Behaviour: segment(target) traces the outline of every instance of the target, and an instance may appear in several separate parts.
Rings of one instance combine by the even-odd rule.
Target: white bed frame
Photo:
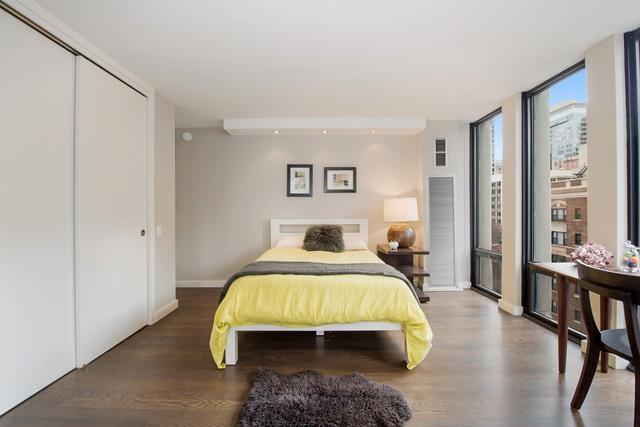
[[[236,365],[238,358],[238,331],[278,331],[315,332],[317,336],[323,336],[326,331],[395,331],[402,330],[401,324],[388,322],[357,322],[353,323],[327,324],[310,327],[286,327],[264,324],[230,327],[227,336],[225,359],[226,365]],[[312,225],[323,224],[342,225],[344,234],[352,234],[362,238],[368,245],[368,219],[271,219],[271,247],[274,247],[281,237],[294,235],[303,236],[307,227]]]

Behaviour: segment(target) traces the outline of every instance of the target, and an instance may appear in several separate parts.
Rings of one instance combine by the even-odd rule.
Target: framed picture
[[[312,197],[313,185],[313,165],[309,164],[287,164],[287,197]]]
[[[324,193],[356,193],[357,185],[356,167],[324,167]]]

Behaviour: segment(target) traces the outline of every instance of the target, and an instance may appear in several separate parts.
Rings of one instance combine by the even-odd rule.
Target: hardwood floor
[[[557,375],[556,335],[524,318],[517,318],[501,313],[494,302],[472,291],[461,293],[431,293],[432,301],[424,307],[435,335],[433,350],[425,361],[413,371],[407,371],[402,365],[403,347],[401,334],[397,332],[327,333],[326,337],[317,337],[312,333],[249,332],[240,334],[238,365],[221,371],[215,368],[208,349],[208,342],[218,289],[178,289],[180,308],[155,325],[145,328],[83,369],[72,372],[0,418],[0,426],[208,426],[233,426],[248,391],[251,373],[259,366],[272,368],[284,373],[313,368],[330,376],[359,371],[371,379],[389,384],[405,393],[413,409],[412,426],[629,426],[632,421],[633,395],[633,373],[611,370],[606,374],[598,373],[580,414],[572,414],[569,405],[582,363],[579,346],[569,345],[566,377]]]

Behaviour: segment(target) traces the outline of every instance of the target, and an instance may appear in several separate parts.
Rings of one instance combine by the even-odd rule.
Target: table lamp
[[[384,200],[384,221],[393,223],[388,230],[387,237],[388,241],[397,241],[400,248],[406,248],[411,246],[415,243],[416,237],[414,229],[406,223],[419,220],[418,213],[417,200],[414,196],[408,198],[396,198]]]

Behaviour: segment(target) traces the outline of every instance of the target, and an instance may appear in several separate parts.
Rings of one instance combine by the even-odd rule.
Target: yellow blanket
[[[272,275],[239,277],[232,285],[216,311],[210,341],[210,348],[216,364],[220,369],[226,368],[223,362],[228,327],[258,324],[268,324],[289,327],[310,327],[323,324],[380,321],[402,324],[407,352],[407,368],[412,369],[425,358],[431,347],[432,331],[420,306],[405,283],[399,279],[384,276],[354,275],[317,276],[305,275]],[[297,261],[346,264],[353,263],[383,263],[378,257],[368,250],[348,251],[337,253],[319,251],[309,252],[299,248],[274,248],[265,252],[257,261]]]

